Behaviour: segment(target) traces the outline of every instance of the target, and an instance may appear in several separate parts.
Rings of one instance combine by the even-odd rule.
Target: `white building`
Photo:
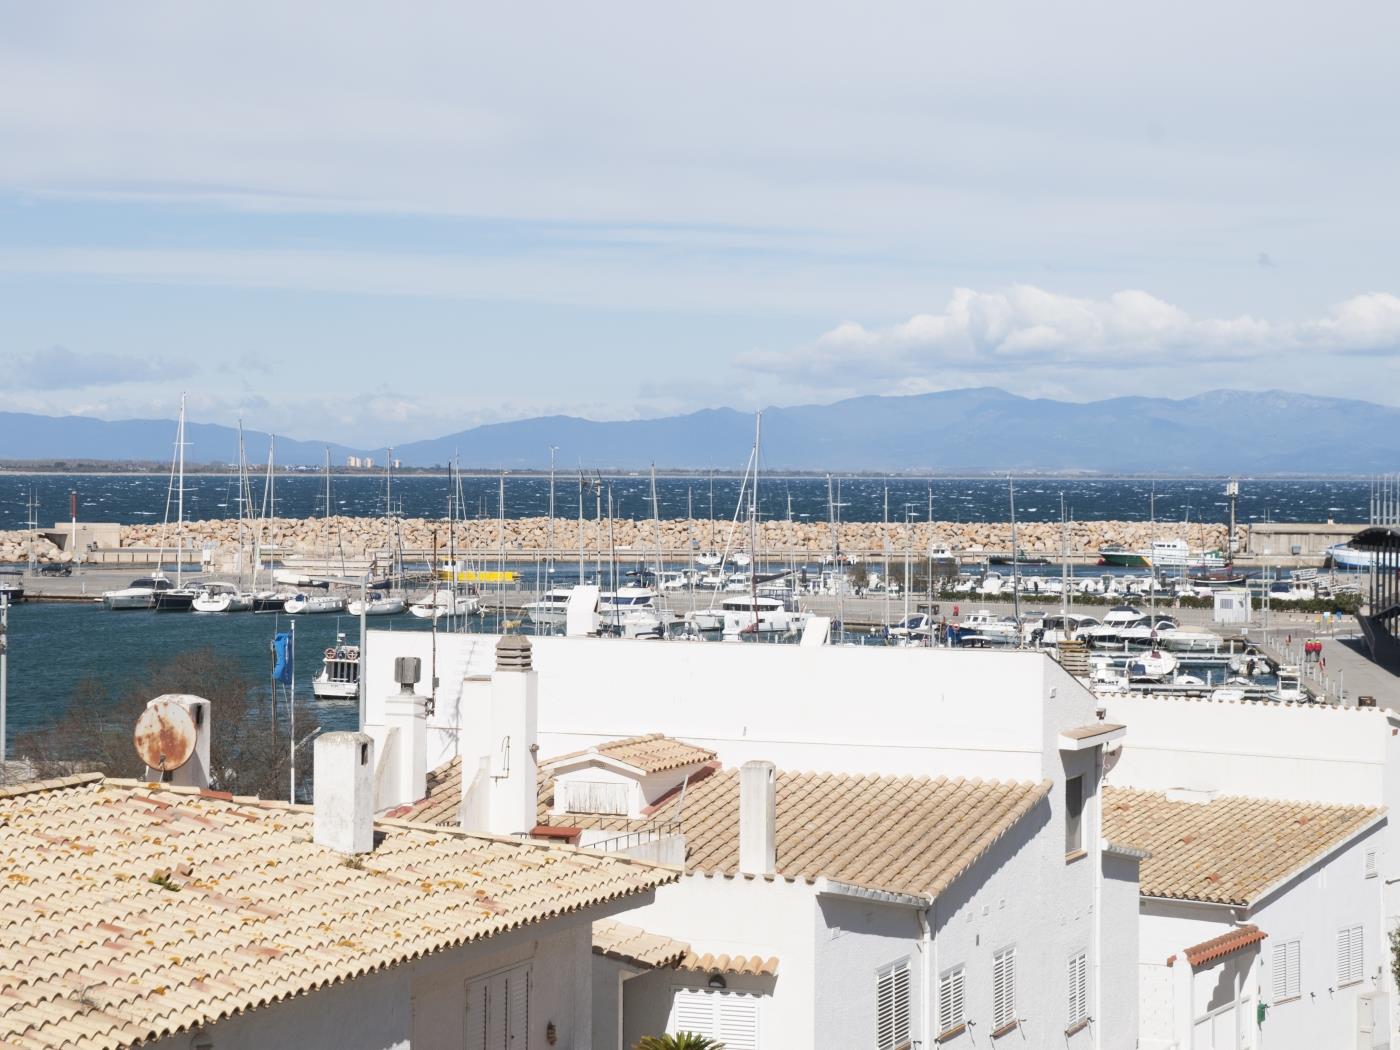
[[[722,1035],[730,1049],[920,1045],[987,1046],[994,1031],[1030,1046],[1131,1047],[1136,1043],[1137,852],[1108,847],[1099,831],[1103,749],[1123,733],[1097,719],[1092,695],[1043,654],[636,642],[577,638],[537,638],[530,657],[538,680],[538,737],[547,781],[536,833],[664,856],[678,834],[685,842],[687,876],[616,929],[598,935],[594,1036],[598,1047],[630,1047],[638,1035],[695,1027]],[[435,656],[439,682],[427,728],[429,751],[440,765],[433,795],[412,812],[417,818],[448,820],[481,812],[480,789],[508,767],[493,705],[495,638],[439,634]],[[372,631],[367,648],[368,730],[382,734],[391,714],[375,700],[390,693],[393,657],[434,658],[429,637]]]
[[[1182,1047],[1209,1045],[1204,1029],[1231,1025],[1225,1007],[1238,1003],[1241,1047],[1390,1046],[1395,998],[1387,934],[1397,926],[1400,857],[1386,813],[1400,794],[1400,721],[1392,711],[1308,705],[1128,697],[1107,700],[1108,717],[1129,725],[1130,735],[1109,774],[1110,793],[1152,799],[1156,837],[1124,829],[1110,804],[1109,833],[1153,852],[1143,866],[1142,992],[1145,1047],[1150,1039],[1178,1038]],[[1240,946],[1216,966],[1234,966],[1239,990],[1228,1004],[1219,989],[1187,999],[1181,970],[1165,974],[1165,958],[1241,924],[1254,925],[1265,940]],[[1192,877],[1192,871],[1239,877],[1234,893]],[[1188,862],[1196,868],[1175,868],[1168,878],[1162,865]],[[1182,1036],[1199,1022],[1195,1045]],[[1264,1005],[1263,1022],[1248,1016]]]

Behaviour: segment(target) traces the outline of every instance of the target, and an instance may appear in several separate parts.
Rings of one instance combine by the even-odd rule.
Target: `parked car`
[[[71,565],[64,563],[47,563],[39,566],[37,570],[37,575],[44,576],[57,576],[66,577],[71,575],[72,571]]]

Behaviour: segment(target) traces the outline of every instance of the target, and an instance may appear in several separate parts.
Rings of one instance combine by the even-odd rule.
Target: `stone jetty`
[[[900,524],[848,522],[838,526],[841,551],[857,555],[898,555],[910,550],[920,557],[933,544],[943,544],[969,560],[985,553],[1011,550],[1011,528],[1008,522],[941,522]],[[388,550],[395,542],[383,518],[278,519],[263,524],[263,540],[284,553],[317,556],[329,547],[339,557],[366,557]],[[619,552],[642,556],[660,547],[672,557],[698,543],[700,549],[748,549],[748,527],[727,521],[683,520],[649,521],[617,520],[611,523],[611,543]],[[1083,558],[1112,543],[1134,550],[1148,547],[1153,539],[1184,539],[1193,550],[1225,549],[1227,526],[1207,523],[1175,524],[1111,521],[1075,521],[1066,527],[1069,554]],[[505,551],[516,556],[547,551],[551,545],[549,519],[541,518],[480,519],[457,523],[453,541],[458,550],[481,552]],[[829,523],[766,521],[759,526],[758,547],[765,555],[815,557],[832,552],[834,537]],[[232,552],[251,542],[251,530],[234,520],[187,522],[183,532],[183,547]],[[582,547],[591,555],[609,546],[609,522],[557,519],[553,526],[553,547],[562,557]],[[449,548],[447,520],[407,519],[397,522],[398,538],[405,550],[416,553]],[[1018,523],[1017,538],[1022,553],[1056,558],[1062,550],[1062,529],[1058,523]],[[160,525],[132,525],[121,527],[122,548],[174,548],[174,530],[163,536]],[[0,563],[24,562],[28,557],[29,535],[22,531],[0,532]],[[68,561],[70,556],[42,538],[33,545],[41,562]],[[1237,529],[1236,551],[1245,549],[1247,526]]]

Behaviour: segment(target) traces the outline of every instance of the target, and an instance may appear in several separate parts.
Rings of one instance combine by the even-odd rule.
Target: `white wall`
[[[1095,699],[1046,655],[1037,653],[877,647],[803,647],[733,643],[639,642],[615,639],[543,637],[533,639],[533,662],[540,675],[539,716],[541,756],[548,757],[611,739],[659,731],[714,749],[727,767],[755,758],[774,761],[781,768],[909,775],[945,774],[1031,780],[1052,774],[1058,730],[1095,720]],[[492,673],[495,635],[438,635],[436,660],[441,683],[436,712],[430,720],[429,766],[458,753],[486,753],[489,741],[478,740],[489,685],[472,677]],[[367,722],[383,721],[383,698],[394,691],[393,657],[412,654],[424,660],[426,692],[432,640],[427,633],[371,631],[367,651]]]
[[[931,1038],[923,1033],[922,1022],[926,964],[917,909],[840,896],[830,895],[815,898],[813,915],[814,983],[808,999],[817,1035],[815,1046],[834,1050],[875,1045],[877,1017],[877,972],[882,968],[907,959],[910,969],[911,1038],[919,1045],[932,1046]]]
[[[779,958],[777,978],[748,981],[731,975],[725,978],[730,988],[749,987],[773,992],[760,1000],[760,1036],[765,1050],[817,1045],[812,1011],[815,941],[813,930],[814,890],[804,882],[694,875],[686,875],[679,883],[661,887],[652,903],[628,913],[624,922],[690,943],[695,952]],[[704,987],[708,975],[688,975],[666,970],[656,975],[627,981],[626,1045],[664,1030],[674,986]]]

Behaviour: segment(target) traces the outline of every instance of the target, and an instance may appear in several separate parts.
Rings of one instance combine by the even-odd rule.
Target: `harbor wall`
[[[480,553],[504,552],[516,556],[553,549],[561,560],[576,555],[581,545],[587,559],[611,548],[624,558],[652,557],[659,546],[671,557],[695,549],[748,549],[748,527],[728,521],[678,520],[555,521],[552,530],[548,518],[480,519],[458,522],[451,536],[446,520],[406,519],[397,522],[397,539],[384,519],[341,516],[328,519],[275,519],[263,525],[263,544],[272,543],[279,552],[313,557],[330,550],[335,558],[369,557],[398,543],[417,555],[436,549],[444,557],[449,547]],[[830,554],[838,542],[842,551],[860,555],[923,556],[931,544],[945,544],[963,557],[1011,550],[1011,524],[1004,522],[843,523],[768,521],[758,525],[758,548],[769,556]],[[1070,555],[1091,555],[1104,546],[1115,544],[1132,549],[1147,548],[1153,540],[1182,538],[1195,550],[1225,549],[1228,528],[1212,523],[1173,524],[1119,521],[1077,521],[1066,524],[1037,522],[1017,524],[1017,544],[1024,553],[1056,558],[1067,545]],[[185,550],[209,548],[231,552],[252,544],[252,530],[233,519],[186,522],[181,538]],[[176,530],[144,524],[121,526],[117,550],[175,548]],[[30,534],[18,531],[0,532],[0,563],[27,560]],[[40,534],[34,540],[35,555],[43,562],[71,560],[69,553]],[[100,561],[114,550],[109,534],[104,545],[78,544],[86,560]],[[1249,527],[1239,526],[1236,535],[1236,551],[1248,549]]]

